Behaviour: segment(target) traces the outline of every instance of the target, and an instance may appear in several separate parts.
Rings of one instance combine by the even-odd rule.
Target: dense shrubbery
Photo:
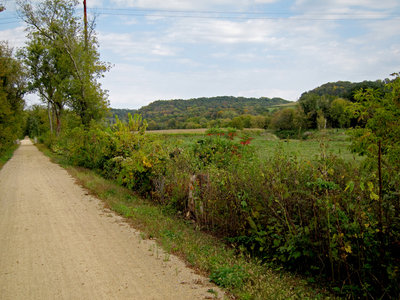
[[[384,194],[384,228],[379,220],[378,181],[376,173],[372,167],[361,168],[334,156],[327,156],[322,145],[320,159],[308,162],[301,161],[280,151],[266,161],[259,161],[253,154],[249,136],[235,137],[236,131],[225,132],[212,129],[207,136],[194,143],[191,147],[177,148],[166,144],[144,133],[146,125],[140,125],[140,118],[132,119],[129,126],[119,122],[112,128],[105,129],[95,124],[88,130],[77,126],[53,142],[51,148],[65,155],[72,163],[97,170],[105,176],[116,180],[121,184],[135,190],[172,209],[195,219],[197,224],[260,257],[267,262],[272,262],[307,275],[311,278],[330,281],[337,293],[371,297],[394,297],[399,294],[399,277],[400,253],[399,234],[400,230],[398,186],[391,184],[400,180],[399,174],[385,173],[384,184],[390,188],[390,194]]]

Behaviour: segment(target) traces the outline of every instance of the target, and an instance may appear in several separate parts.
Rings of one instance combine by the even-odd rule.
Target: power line
[[[102,7],[104,8],[97,7],[99,8],[94,7],[89,9],[94,10],[114,11],[135,12],[147,12],[170,13],[178,13],[201,14],[227,14],[252,15],[300,15],[302,14],[292,12],[284,11],[230,11],[221,11],[209,10],[205,11],[197,10],[181,10],[159,9],[153,9],[131,8],[112,8]],[[360,13],[358,12],[344,12],[340,13],[330,12],[330,13],[314,11],[311,11],[304,14],[311,15],[341,15],[347,15],[351,16],[356,15],[362,16],[375,15],[383,13],[387,13],[391,15],[400,15],[400,12],[383,12],[385,11],[377,12]]]
[[[266,12],[256,11],[218,11],[208,10],[204,11],[184,10],[151,9],[129,8],[106,8],[95,7],[87,9],[96,15],[146,17],[171,18],[211,19],[240,20],[273,20],[318,21],[350,21],[387,20],[400,18],[400,12],[391,12],[384,16],[380,15],[383,13],[331,13],[309,12],[305,14],[300,14],[284,11],[270,11]],[[18,20],[17,15],[4,18],[0,18],[0,22],[6,20]],[[2,25],[7,24],[16,23],[17,21],[12,22],[3,22]],[[79,10],[77,14],[81,14]]]
[[[204,19],[220,19],[243,20],[294,20],[298,21],[302,20],[307,21],[356,21],[379,20],[390,20],[391,18],[386,17],[382,17],[378,18],[378,17],[372,18],[374,17],[366,18],[320,18],[298,17],[294,16],[290,18],[268,17],[250,17],[242,16],[238,17],[230,16],[202,16],[180,15],[170,15],[158,14],[120,13],[106,13],[102,12],[96,14],[100,15],[123,16],[151,17],[170,18],[181,18]]]
[[[299,20],[322,21],[345,21],[350,20],[354,21],[363,20],[386,20],[398,17],[400,17],[400,13],[390,13],[384,16],[379,13],[325,13],[311,12],[302,15],[289,12],[276,11],[264,12],[239,12],[207,11],[172,10],[152,9],[134,9],[130,8],[126,9],[116,8],[92,8],[89,10],[98,15],[126,16],[147,17],[180,18],[215,19],[251,20],[253,19],[258,20],[271,20],[275,19],[284,20]]]

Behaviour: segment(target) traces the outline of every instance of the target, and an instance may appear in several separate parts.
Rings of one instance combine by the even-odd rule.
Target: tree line
[[[218,97],[204,98],[197,98],[186,100],[159,100],[151,103],[137,110],[119,109],[111,109],[110,121],[116,115],[122,120],[127,120],[128,113],[140,113],[149,123],[149,129],[153,130],[162,129],[186,129],[213,127],[233,127],[241,129],[245,127],[250,127],[263,128],[267,126],[265,116],[272,110],[277,109],[276,105],[284,105],[290,102],[281,98],[254,98],[223,96]]]
[[[161,129],[184,129],[222,127],[230,127],[239,129],[248,128],[256,128],[271,129],[283,135],[296,136],[300,132],[311,129],[336,128],[347,128],[362,125],[352,110],[352,104],[356,102],[355,96],[358,92],[373,89],[382,94],[386,91],[385,85],[390,79],[383,80],[356,82],[341,81],[324,84],[310,91],[303,93],[297,102],[292,102],[279,98],[252,98],[225,96],[206,98],[198,98],[186,100],[159,100],[137,110],[121,109],[111,109],[109,120],[112,124],[115,116],[126,121],[129,113],[140,113],[148,122],[148,129],[154,130]]]

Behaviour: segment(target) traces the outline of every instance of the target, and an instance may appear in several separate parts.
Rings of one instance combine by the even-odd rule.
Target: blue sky
[[[314,88],[324,83],[341,80],[355,81],[384,79],[394,72],[400,71],[400,0],[294,0],[290,1],[266,0],[87,0],[90,15],[96,15],[98,35],[102,60],[114,65],[102,81],[103,88],[108,89],[111,106],[117,108],[138,108],[158,99],[184,99],[225,95],[252,97],[281,97],[295,102],[303,92]],[[9,41],[10,45],[17,47],[24,46],[24,24],[17,19],[13,0],[0,1],[8,9],[0,14],[0,39]]]

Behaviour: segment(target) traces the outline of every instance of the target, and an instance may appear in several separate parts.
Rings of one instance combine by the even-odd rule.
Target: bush
[[[380,219],[378,197],[378,181],[375,170],[369,163],[358,167],[335,156],[321,155],[320,159],[310,162],[301,161],[280,151],[266,161],[259,161],[254,154],[249,136],[236,137],[228,132],[215,129],[209,131],[210,135],[194,141],[191,147],[177,148],[145,134],[143,130],[132,131],[121,123],[112,129],[93,126],[87,130],[77,127],[51,142],[52,149],[61,152],[75,164],[99,170],[103,175],[145,195],[175,211],[195,219],[197,224],[245,248],[251,253],[258,256],[265,262],[281,266],[330,283],[338,295],[352,294],[356,297],[395,297],[399,295],[400,234],[398,175],[384,176],[385,226],[382,231]],[[231,267],[222,267],[212,272],[211,279],[222,286],[236,285],[248,279],[242,271]]]

